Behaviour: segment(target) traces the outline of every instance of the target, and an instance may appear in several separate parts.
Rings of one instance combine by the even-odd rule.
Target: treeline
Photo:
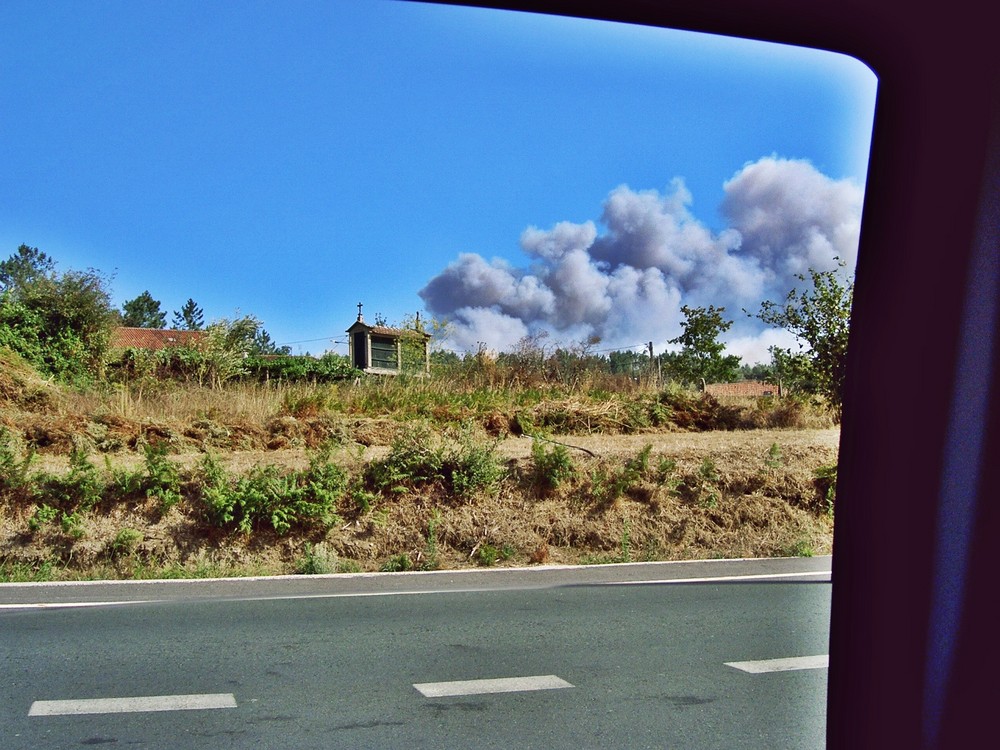
[[[178,329],[204,332],[193,344],[157,351],[109,349],[115,326],[162,328],[167,315],[148,291],[125,303],[119,312],[111,304],[107,278],[94,270],[60,272],[49,255],[23,244],[16,253],[0,263],[0,345],[14,351],[43,374],[66,383],[83,385],[97,381],[130,382],[164,378],[195,382],[216,387],[233,379],[290,382],[328,382],[359,376],[346,357],[330,353],[318,358],[290,356],[288,347],[278,347],[255,316],[217,320],[205,325],[203,310],[191,299],[174,315],[173,324]],[[550,346],[543,332],[525,338],[510,351],[497,354],[484,349],[462,355],[438,350],[431,355],[435,370],[497,384],[557,383],[574,387],[601,374],[627,382],[645,379],[658,383],[671,382],[693,387],[753,378],[781,384],[783,392],[819,396],[836,412],[841,402],[853,283],[841,273],[841,269],[799,276],[802,288],[790,291],[782,302],[765,301],[754,315],[766,324],[790,330],[802,343],[797,351],[772,347],[770,364],[744,365],[737,356],[727,355],[721,337],[732,325],[723,308],[682,306],[682,334],[669,341],[675,349],[652,357],[644,352],[616,351],[606,354],[596,353],[597,338],[572,346]],[[403,338],[404,369],[422,370],[423,354]],[[435,338],[446,338],[447,324],[432,320]]]
[[[148,291],[125,303],[121,312],[112,306],[108,278],[93,269],[60,271],[52,258],[37,248],[22,244],[15,253],[0,263],[0,346],[10,349],[44,375],[70,385],[85,385],[100,381],[132,381],[145,378],[169,378],[215,385],[237,378],[327,381],[352,375],[346,358],[330,354],[318,359],[289,357],[290,348],[276,346],[260,321],[251,315],[233,319],[219,319],[205,325],[203,310],[191,299],[174,315],[173,326],[177,329],[204,332],[195,344],[153,351],[139,349],[111,350],[112,334],[115,327],[164,328],[167,315]]]

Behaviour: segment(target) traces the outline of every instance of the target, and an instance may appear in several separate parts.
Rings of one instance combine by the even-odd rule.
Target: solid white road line
[[[767,574],[753,574],[694,578],[680,578],[668,579],[607,582],[596,585],[613,586],[633,586],[656,584],[714,583],[723,583],[737,581],[752,582],[758,580],[793,578],[830,577],[831,571],[827,570],[816,570],[818,571],[794,572]]]
[[[413,684],[414,688],[426,697],[439,697],[548,690],[554,689],[573,688],[572,684],[554,675],[521,677]]]
[[[99,714],[190,710],[233,708],[238,707],[233,694],[193,694],[189,695],[176,695],[75,700],[34,701],[29,711],[29,716],[43,716]]]
[[[85,602],[64,602],[66,603],[52,602],[13,604],[8,603],[0,604],[0,610],[46,609],[73,608],[99,607],[118,606],[133,604],[141,604],[150,603],[150,601],[142,600],[135,600],[133,601],[107,601]]]
[[[829,655],[818,655],[814,656],[785,658],[756,661],[732,662],[726,663],[726,665],[745,672],[757,674],[764,673],[786,671],[818,669],[827,668],[829,663]]]

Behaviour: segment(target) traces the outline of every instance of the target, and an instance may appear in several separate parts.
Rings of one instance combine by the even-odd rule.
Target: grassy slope
[[[774,556],[830,552],[833,517],[817,470],[836,464],[838,432],[834,427],[690,432],[691,415],[651,392],[535,391],[496,387],[449,391],[445,386],[395,384],[337,388],[234,388],[224,393],[174,387],[85,394],[56,391],[25,369],[5,363],[0,370],[0,419],[19,448],[36,447],[39,454],[28,470],[28,488],[0,490],[0,576],[10,579],[225,575],[636,560]],[[209,523],[199,491],[198,462],[211,451],[235,478],[262,464],[303,471],[315,446],[337,445],[330,460],[347,474],[351,488],[336,500],[336,523],[295,525],[282,535],[260,521],[247,533]],[[447,481],[397,482],[395,488],[375,488],[364,478],[419,421],[431,425],[429,435],[453,447],[458,439],[441,438],[457,424],[471,425],[465,439],[502,470],[494,486],[459,497]],[[137,475],[146,471],[141,446],[158,440],[170,452],[165,459],[179,468],[181,500],[168,504],[154,492],[106,499],[72,517],[39,518],[44,475],[66,477],[72,445],[87,448],[96,481],[104,483],[127,467]],[[567,445],[565,458],[573,473],[553,489],[540,482],[531,439],[511,434],[526,425],[545,423],[551,418],[574,434],[553,438]],[[756,404],[743,407],[745,420],[768,421]],[[540,443],[549,456],[558,450],[553,443]]]

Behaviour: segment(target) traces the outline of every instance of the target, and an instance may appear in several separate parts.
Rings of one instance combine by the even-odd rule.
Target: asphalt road
[[[6,749],[96,746],[172,748],[813,748],[823,747],[830,592],[829,558],[793,560],[663,564],[585,568],[220,581],[74,585],[0,585],[0,746]]]

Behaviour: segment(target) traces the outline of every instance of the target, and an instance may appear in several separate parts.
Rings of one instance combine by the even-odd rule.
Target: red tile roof
[[[133,348],[149,350],[158,350],[172,346],[190,346],[195,344],[206,335],[204,331],[135,328],[131,327],[118,327],[112,331],[111,348]]]

